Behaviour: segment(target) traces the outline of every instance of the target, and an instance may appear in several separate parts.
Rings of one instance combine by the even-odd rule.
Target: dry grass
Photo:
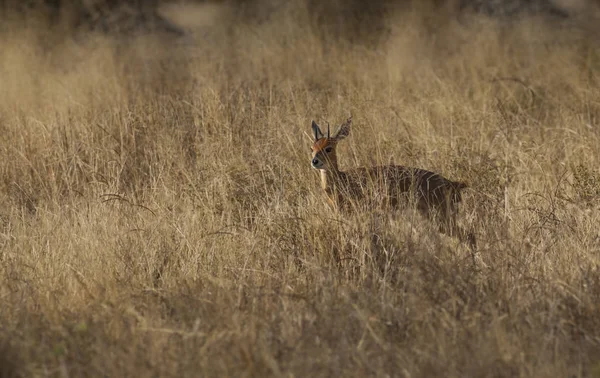
[[[301,9],[280,8],[276,16],[259,24],[198,26],[195,42],[184,46],[166,45],[149,38],[127,47],[101,37],[46,48],[36,27],[5,27],[0,34],[0,368],[0,376],[445,376],[600,377],[600,48],[584,32],[527,21],[506,28],[487,22],[463,26],[450,20],[433,31],[419,14],[393,15],[392,36],[379,46],[354,45],[322,36]],[[393,162],[430,169],[469,184],[460,220],[476,229],[479,245],[476,265],[465,247],[438,233],[420,218],[373,212],[346,218],[330,212],[310,164],[310,120],[340,122],[352,113],[354,130],[339,152],[342,167]]]

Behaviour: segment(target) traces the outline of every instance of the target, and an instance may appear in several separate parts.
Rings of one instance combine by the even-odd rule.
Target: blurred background
[[[469,15],[483,15],[508,22],[525,17],[543,17],[558,22],[575,19],[581,22],[597,21],[599,0],[375,0],[371,1],[349,0],[224,0],[220,1],[194,0],[181,1],[163,0],[133,0],[129,1],[109,0],[1,0],[0,9],[4,17],[23,19],[36,19],[51,26],[58,26],[72,33],[83,30],[126,33],[154,31],[180,35],[185,34],[184,28],[175,24],[165,14],[178,7],[182,13],[184,8],[189,12],[209,7],[226,7],[236,22],[263,22],[277,15],[281,9],[300,5],[308,11],[316,28],[348,39],[373,38],[382,37],[389,30],[386,17],[408,9],[420,8],[429,10],[441,18],[431,20],[432,28],[444,18],[465,17]]]

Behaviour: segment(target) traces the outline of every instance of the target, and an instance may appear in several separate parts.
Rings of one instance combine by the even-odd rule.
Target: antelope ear
[[[324,135],[317,123],[313,120],[312,123],[312,129],[314,133],[315,139],[315,141],[319,140],[319,139],[324,137]]]
[[[339,129],[334,138],[337,139],[342,139],[348,136],[349,135],[352,122],[352,117],[349,117],[346,122],[341,125]]]

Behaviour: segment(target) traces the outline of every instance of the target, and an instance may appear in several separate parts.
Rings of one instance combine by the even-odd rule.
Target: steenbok
[[[461,202],[461,191],[467,184],[449,180],[438,174],[423,169],[392,165],[365,167],[344,171],[339,170],[336,150],[338,142],[349,135],[352,120],[350,117],[339,129],[335,135],[331,137],[329,127],[325,136],[315,121],[311,122],[314,135],[314,142],[312,146],[312,167],[320,171],[321,185],[334,209],[348,212],[354,205],[365,206],[369,209],[377,207],[388,208],[398,208],[404,203],[414,203],[421,214],[435,222],[442,233],[457,237],[462,241],[466,241],[471,247],[475,247],[475,236],[471,233],[467,233],[457,225],[456,219],[458,211],[457,205]]]

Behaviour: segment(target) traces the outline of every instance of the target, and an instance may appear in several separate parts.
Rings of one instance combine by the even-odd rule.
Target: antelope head
[[[314,142],[312,146],[312,167],[321,170],[338,170],[337,158],[336,151],[337,143],[341,140],[349,135],[352,120],[350,116],[345,123],[341,125],[334,137],[330,135],[330,128],[328,124],[326,135],[322,132],[318,124],[314,121],[312,121],[312,128],[314,135]]]

